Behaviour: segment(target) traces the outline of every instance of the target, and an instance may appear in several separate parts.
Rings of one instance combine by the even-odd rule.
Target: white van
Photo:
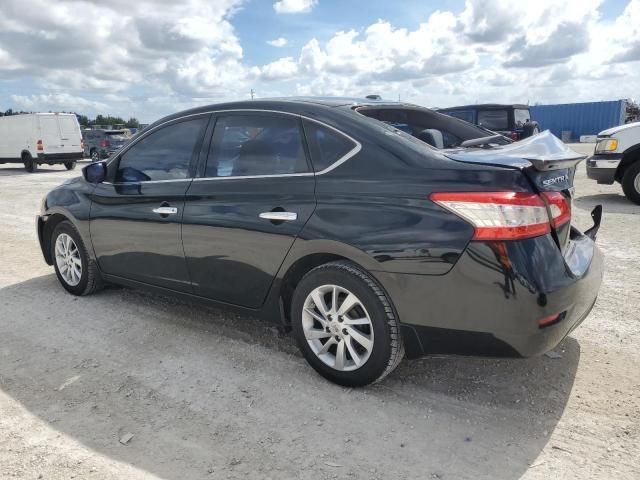
[[[24,114],[0,117],[0,163],[23,163],[27,172],[34,172],[39,164],[64,164],[68,170],[75,168],[76,161],[83,158],[83,143],[79,124],[77,118],[74,114],[53,113],[37,113],[33,114]]]

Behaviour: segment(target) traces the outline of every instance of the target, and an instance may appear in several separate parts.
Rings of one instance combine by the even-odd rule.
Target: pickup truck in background
[[[604,130],[598,134],[593,156],[587,158],[586,167],[588,177],[596,181],[600,184],[612,184],[616,182],[621,183],[625,196],[634,203],[640,204],[640,122],[634,122]]]

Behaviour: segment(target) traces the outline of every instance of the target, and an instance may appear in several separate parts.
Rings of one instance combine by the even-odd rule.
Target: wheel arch
[[[309,241],[297,240],[281,267],[276,283],[273,295],[279,307],[281,320],[285,325],[289,325],[291,317],[290,310],[294,291],[299,282],[309,271],[323,264],[341,260],[351,262],[364,271],[373,275],[372,271],[379,270],[381,265],[364,252],[352,246],[338,242],[325,240]]]
[[[55,213],[50,215],[40,228],[41,230],[41,247],[45,260],[48,265],[53,265],[53,260],[51,257],[51,237],[57,225],[64,221],[68,221],[73,223],[70,218],[61,213]]]
[[[30,156],[28,157],[34,158],[34,157],[28,149],[23,149],[21,152],[20,157],[24,162],[25,158],[25,157]]]
[[[626,170],[634,163],[640,160],[640,144],[636,144],[623,152],[621,161],[617,168],[615,175],[615,181],[621,182],[624,176]]]

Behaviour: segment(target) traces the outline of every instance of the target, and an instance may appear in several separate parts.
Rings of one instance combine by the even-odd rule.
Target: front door
[[[315,208],[315,180],[307,158],[299,118],[291,115],[252,113],[221,114],[217,119],[208,151],[206,163],[202,168],[200,178],[195,179],[187,191],[183,221],[183,245],[195,293],[219,301],[256,309],[261,306],[279,268],[298,234]]]
[[[181,239],[181,221],[184,211],[185,194],[192,180],[198,154],[208,119],[208,114],[174,122],[149,132],[134,143],[109,163],[109,175],[112,181],[99,184],[95,189],[92,200],[90,228],[92,241],[100,268],[104,273],[149,284],[191,293],[191,282],[187,271]]]

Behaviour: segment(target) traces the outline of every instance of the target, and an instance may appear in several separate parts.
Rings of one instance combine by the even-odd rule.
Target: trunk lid
[[[453,160],[466,163],[488,165],[521,170],[533,185],[536,193],[551,192],[561,192],[571,210],[574,191],[573,183],[576,165],[587,156],[571,149],[547,130],[539,134],[518,142],[491,148],[473,148],[444,150],[444,155]],[[552,225],[552,229],[556,235],[559,247],[564,251],[569,239],[570,229],[570,221],[556,228]]]

